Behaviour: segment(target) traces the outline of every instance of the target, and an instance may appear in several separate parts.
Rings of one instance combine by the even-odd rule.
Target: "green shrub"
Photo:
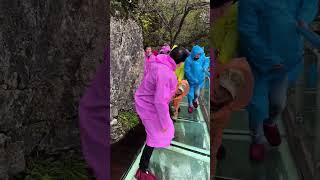
[[[51,158],[39,160],[41,159],[33,160],[29,161],[26,174],[28,175],[23,179],[26,180],[89,180],[90,178],[85,161],[84,160],[74,156],[66,155],[68,156],[62,156],[61,158],[57,159],[56,159]]]
[[[135,112],[131,111],[121,111],[118,116],[118,119],[123,126],[129,129],[130,129],[134,128],[138,123],[139,125],[139,118],[137,114]]]

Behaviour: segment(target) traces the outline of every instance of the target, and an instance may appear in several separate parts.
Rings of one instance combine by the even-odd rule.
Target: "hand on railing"
[[[205,73],[206,77],[209,76],[210,78],[210,73],[208,69],[204,69],[203,67],[203,72]]]
[[[300,21],[298,22],[297,23],[297,28],[299,32],[307,41],[311,43],[312,46],[316,48],[320,48],[320,36],[311,30],[305,22],[301,21]]]

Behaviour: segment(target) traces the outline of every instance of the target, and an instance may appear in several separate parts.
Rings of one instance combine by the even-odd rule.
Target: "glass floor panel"
[[[191,155],[190,152],[186,151],[183,153],[181,149],[177,148],[173,150],[173,147],[168,149],[155,151],[151,160],[151,171],[155,172],[156,176],[160,179],[167,180],[177,180],[194,179],[205,180],[209,179],[210,171],[210,157],[200,155],[196,154]]]
[[[206,124],[203,120],[203,122],[191,122],[181,121],[177,120],[174,124],[175,128],[175,137],[173,140],[177,142],[205,150],[210,150],[209,138],[207,130]]]
[[[224,130],[225,133],[234,134],[245,134],[249,135],[249,125],[248,114],[246,110],[245,109],[241,109],[243,110],[236,111],[232,113],[229,126]],[[282,136],[285,136],[285,131],[283,123],[280,119],[278,122],[280,131]]]
[[[225,133],[223,140],[223,144],[226,148],[227,153],[225,159],[218,162],[217,171],[217,176],[226,177],[231,179],[246,180],[299,180],[299,177],[286,140],[284,138],[281,145],[277,148],[267,147],[266,150],[266,157],[264,162],[260,163],[250,161],[248,152],[250,143],[250,137],[245,135],[226,135]]]
[[[188,111],[188,107],[187,103],[181,103],[180,106],[180,110],[178,118],[183,120],[194,121],[204,121],[204,119],[200,117],[200,113],[201,113],[199,109],[201,108],[199,107],[196,109],[194,109],[193,113],[189,113]]]
[[[150,168],[151,172],[155,174],[159,180],[184,180],[188,179],[205,180],[209,180],[210,172],[210,157],[196,153],[190,152],[186,150],[171,146],[169,148],[163,149],[155,149],[152,155],[150,162]],[[135,180],[134,175],[138,168],[139,160],[141,155],[140,153],[138,157],[130,169],[124,180]]]
[[[267,142],[265,143],[266,147],[266,153],[265,160],[259,163],[250,160],[249,155],[249,148],[251,141],[249,134],[249,123],[247,111],[243,109],[232,114],[229,127],[224,130],[223,140],[222,143],[226,149],[226,155],[225,159],[218,161],[216,172],[217,179],[250,180],[300,180],[299,174],[297,169],[286,139],[286,133],[283,122],[280,118],[278,122],[281,136],[282,136],[282,144],[277,148],[269,146]]]
[[[193,180],[209,180],[210,174],[210,140],[207,125],[204,120],[200,108],[195,109],[193,113],[189,114],[187,111],[187,103],[181,103],[181,110],[179,114],[179,117],[174,124],[175,128],[175,137],[170,147],[167,148],[155,149],[152,155],[149,166],[151,171],[156,175],[159,180],[184,180],[188,179]],[[125,180],[135,180],[134,176],[138,168],[141,155],[141,149],[139,153],[122,178]]]

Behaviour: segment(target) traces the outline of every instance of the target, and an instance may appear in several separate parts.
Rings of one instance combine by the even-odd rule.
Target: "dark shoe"
[[[225,158],[226,156],[226,150],[224,146],[222,144],[218,149],[216,157],[218,160],[221,160]]]
[[[189,107],[188,110],[189,113],[192,113],[193,112],[193,108],[191,107]]]
[[[157,180],[157,177],[154,175],[149,171],[143,172],[143,171],[139,169],[136,173],[135,176],[136,179],[139,180]]]
[[[266,125],[262,126],[264,127],[264,134],[267,140],[271,146],[279,146],[281,143],[281,136],[277,125],[275,124],[273,125]]]
[[[193,103],[194,108],[198,108],[198,103],[199,102],[195,101]]]
[[[250,147],[250,152],[249,150],[250,158],[251,160],[258,161],[263,161],[264,159],[265,153],[264,144],[251,144]]]
[[[169,106],[169,110],[170,116],[174,116],[173,115],[175,112],[175,110],[173,106]]]

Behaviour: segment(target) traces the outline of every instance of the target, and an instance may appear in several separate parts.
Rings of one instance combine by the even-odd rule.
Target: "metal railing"
[[[299,170],[303,180],[320,180],[320,80],[319,76],[320,62],[320,52],[309,44],[306,44],[304,62],[304,68],[295,87],[291,88],[288,93],[288,104],[284,116],[284,121],[287,127],[289,144],[291,145],[291,149],[294,155]],[[317,83],[316,87],[307,87],[307,82],[310,77],[308,70],[315,62],[317,65]]]
[[[209,129],[210,125],[210,77],[208,76],[207,75],[205,79],[205,83],[204,87],[201,92],[199,100],[201,101],[200,106],[201,109],[203,113],[205,121],[206,121],[208,128],[209,131],[210,127]]]

